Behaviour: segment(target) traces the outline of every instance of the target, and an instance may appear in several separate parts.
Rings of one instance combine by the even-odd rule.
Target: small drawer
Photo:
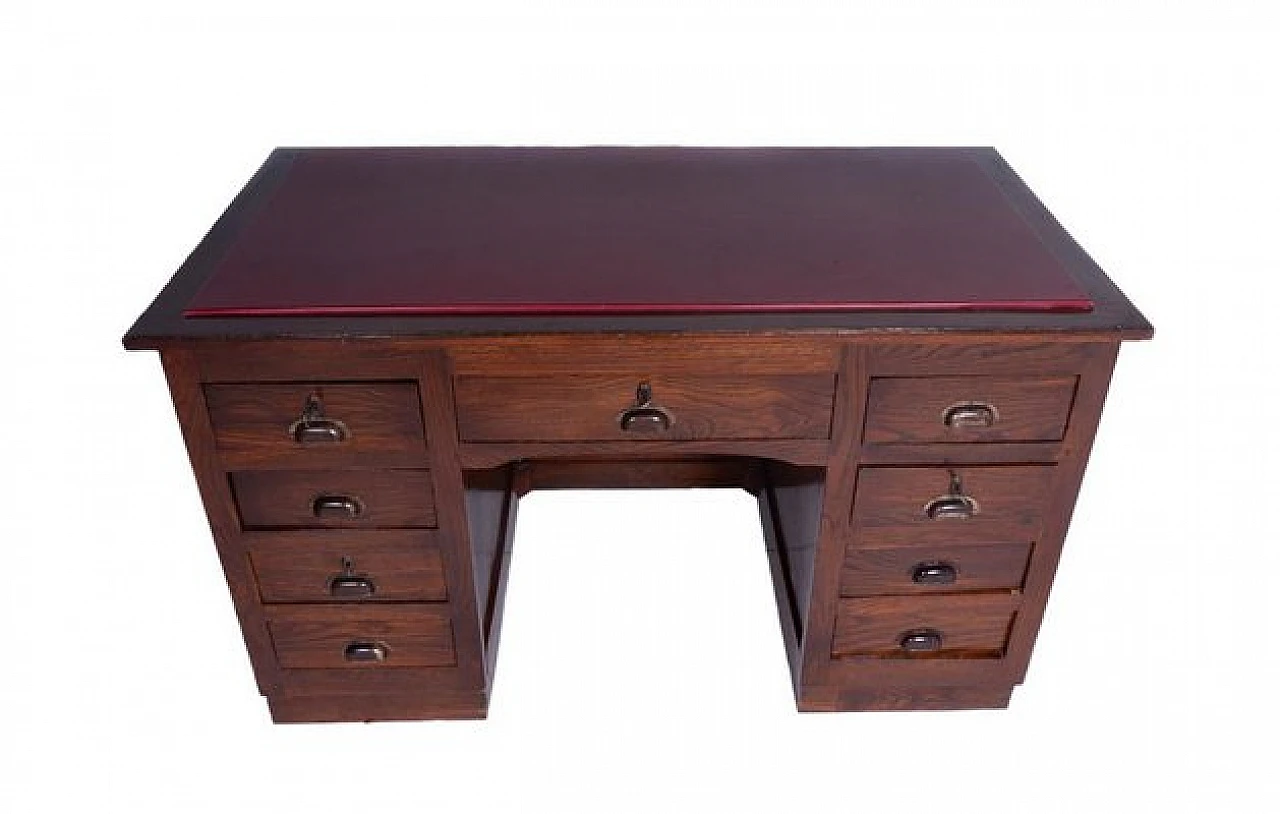
[[[447,595],[442,557],[433,532],[425,530],[388,530],[384,531],[316,530],[301,532],[249,532],[244,537],[262,600],[269,603],[324,602],[444,601]]]
[[[436,518],[430,474],[427,470],[351,470],[347,471],[244,471],[232,473],[230,477],[241,518],[244,529],[330,528],[394,528],[435,527]]]
[[[1002,657],[1017,605],[1017,597],[1009,594],[983,595],[852,598],[840,600],[831,653],[836,657],[911,658],[921,657],[994,658]]]
[[[930,594],[954,592],[1021,589],[1031,550],[1030,543],[986,543],[982,544],[942,544],[930,546],[888,547],[865,547],[849,546],[846,551],[841,580],[841,596],[852,597],[903,594]]]
[[[982,542],[1007,539],[1036,541],[1049,498],[1055,467],[1051,464],[968,467],[864,467],[859,470],[852,517],[856,545],[870,540],[881,541],[891,535],[894,542]]]
[[[864,438],[865,443],[1012,442],[1059,441],[1063,436],[1074,398],[1077,377],[1035,378],[1010,378],[974,376],[915,378],[873,378],[869,385]]]
[[[830,436],[835,380],[831,375],[655,376],[640,374],[625,376],[479,377],[461,376],[454,379],[460,439],[475,442],[655,440],[786,439],[822,439]]]
[[[426,446],[417,386],[412,382],[371,382],[363,383],[205,384],[204,391],[219,453],[231,468],[273,464],[311,466],[362,463],[366,465],[412,465],[425,460]]]
[[[268,608],[268,625],[280,665],[285,669],[366,668],[450,666],[457,662],[448,605],[412,606],[350,607],[318,606],[277,606]]]

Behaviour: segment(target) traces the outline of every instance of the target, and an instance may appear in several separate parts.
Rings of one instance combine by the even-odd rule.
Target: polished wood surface
[[[825,438],[829,436],[831,404],[835,385],[834,376],[749,376],[681,377],[647,374],[642,371],[628,376],[457,377],[454,381],[461,441],[516,441],[703,440]],[[628,427],[628,416],[647,409],[658,411],[664,423],[656,427]],[[639,388],[648,388],[644,403],[638,397]]]
[[[209,384],[204,387],[219,454],[230,467],[263,468],[281,467],[320,468],[366,465],[411,467],[425,464],[426,452],[416,382],[335,384],[305,382],[278,384]]]
[[[443,601],[447,599],[447,585],[436,532],[421,529],[384,531],[329,530],[246,532],[243,537],[263,602],[374,602]]]
[[[275,720],[283,722],[485,717],[490,706],[508,579],[512,579],[519,497],[537,489],[681,487],[742,488],[755,495],[798,710],[1002,708],[1025,676],[1122,339],[1150,336],[1150,327],[992,152],[978,150],[971,157],[1096,304],[1091,314],[934,313],[633,316],[185,318],[180,311],[282,177],[291,153],[274,155],[125,339],[127,347],[157,347],[256,679]],[[670,423],[651,417],[624,431],[628,409],[663,409]]]
[[[324,669],[394,670],[403,667],[449,666],[457,662],[447,609],[443,605],[408,605],[369,607],[336,607],[278,606],[271,609],[268,623],[277,656],[285,669]],[[352,648],[380,648],[383,657],[375,661],[351,658]]]
[[[958,377],[876,378],[869,385],[865,438],[869,444],[1053,441],[1061,440],[1068,419],[1076,385],[1075,378],[1029,379],[962,376]]]
[[[245,529],[296,528],[385,528],[434,527],[437,522],[429,470],[308,470],[304,471],[241,471],[231,473],[230,479]],[[346,508],[323,511],[319,504],[325,501],[346,504]]]
[[[1020,589],[1025,575],[1032,546],[1029,542],[964,544],[944,542],[930,545],[872,547],[850,545],[846,551],[841,579],[841,596],[851,597],[883,595],[1002,590],[1010,591]]]

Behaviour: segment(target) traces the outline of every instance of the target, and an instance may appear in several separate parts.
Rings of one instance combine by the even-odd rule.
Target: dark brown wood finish
[[[999,590],[1012,591],[1021,589],[1032,547],[1030,543],[993,543],[971,544],[943,543],[927,545],[876,547],[850,546],[846,551],[841,582],[841,595],[847,597],[906,594],[933,594],[954,592]]]
[[[229,469],[293,467],[315,469],[358,466],[409,467],[425,465],[426,453],[417,389],[414,382],[356,383],[307,382],[282,384],[209,384],[204,388],[220,456]]]
[[[870,381],[865,436],[866,443],[894,444],[956,442],[1058,441],[1062,438],[1072,403],[1076,382],[1073,376],[1038,380],[962,376],[922,378],[878,378]]]
[[[435,527],[436,519],[431,472],[427,470],[347,470],[291,471],[244,471],[231,473],[230,477],[244,529],[331,528],[388,528]]]
[[[455,382],[460,438],[465,442],[656,440],[821,439],[829,437],[834,380],[831,376],[724,376],[691,378],[651,375],[643,371],[617,376],[458,377]]]
[[[160,348],[168,382],[257,681],[276,722],[482,718],[488,714],[519,496],[534,488],[743,487],[757,495],[797,704],[804,711],[1004,707],[1027,669],[1121,339],[1150,337],[1151,328],[992,150],[974,149],[970,154],[1096,304],[1092,313],[921,313],[187,319],[180,312],[281,178],[298,151],[276,152],[125,338],[127,348]],[[349,433],[336,442],[300,443],[289,433],[312,394]],[[620,427],[642,381],[675,422],[641,438]],[[974,500],[972,516],[929,517],[929,502],[950,496]],[[353,519],[314,510],[320,496],[355,498],[361,510]],[[358,583],[334,594],[331,581],[343,575],[376,584],[371,596]],[[949,408],[971,408],[948,427]],[[932,568],[932,581],[913,578],[920,567]]]
[[[269,610],[268,625],[280,664],[287,669],[335,669],[392,670],[407,667],[449,666],[457,662],[447,607],[433,604],[409,605],[377,607],[331,607],[281,606]],[[368,651],[376,652],[377,658],[367,658]]]
[[[339,530],[316,530],[293,532],[250,532],[243,535],[263,602],[272,603],[445,601],[448,597],[440,549],[435,532],[416,529],[365,531]]]
[[[845,599],[840,601],[831,653],[836,658],[864,656],[883,658],[967,658],[999,657],[1003,650],[1018,599],[1006,593],[965,596],[902,597],[896,596]],[[925,638],[936,637],[937,649],[912,652],[903,642],[914,635]]]

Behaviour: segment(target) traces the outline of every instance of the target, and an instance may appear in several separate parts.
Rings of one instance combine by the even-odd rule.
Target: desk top
[[[154,347],[169,339],[428,335],[564,331],[921,330],[1117,331],[1130,336],[1150,335],[1150,326],[990,148],[809,149],[788,148],[391,148],[276,150],[125,339],[129,347]]]
[[[749,311],[975,310],[1084,311],[1093,303],[972,158],[957,151],[613,148],[553,149],[439,149],[325,149],[299,154],[268,203],[248,223],[184,312],[186,316],[373,316],[387,314],[534,314],[715,313]]]

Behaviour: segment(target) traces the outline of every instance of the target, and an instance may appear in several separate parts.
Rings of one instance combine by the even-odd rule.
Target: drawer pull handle
[[[924,512],[927,517],[934,520],[957,519],[968,519],[979,512],[978,503],[971,497],[963,493],[963,486],[959,474],[955,472],[950,472],[950,485],[948,494],[936,497],[929,501],[924,508]]]
[[[648,382],[641,382],[637,388],[635,405],[623,411],[619,417],[621,430],[639,434],[654,434],[664,432],[670,429],[674,421],[669,411],[653,404],[652,388]]]
[[[970,519],[977,511],[977,506],[973,499],[963,495],[957,496],[948,495],[935,498],[927,503],[924,511],[928,517],[935,520],[954,519]]]
[[[331,578],[329,584],[329,594],[336,598],[366,598],[374,595],[376,591],[376,585],[372,579],[355,573],[354,561],[349,557],[344,556],[341,561],[343,569],[342,573]]]
[[[943,634],[938,630],[931,628],[925,628],[907,631],[899,638],[899,647],[906,652],[932,652],[941,649],[943,642]]]
[[[368,641],[356,641],[348,644],[344,650],[344,659],[353,662],[385,662],[389,654],[389,648],[384,642]]]
[[[336,598],[365,598],[373,596],[376,591],[376,584],[370,579],[366,577],[348,576],[337,576],[330,579],[329,590],[330,595]]]
[[[359,517],[364,511],[363,504],[358,498],[340,495],[321,495],[313,501],[313,514],[318,518],[345,519],[353,519]]]
[[[913,583],[923,585],[951,585],[957,581],[958,572],[954,565],[944,562],[922,562],[912,568],[911,579]]]
[[[303,445],[314,445],[338,443],[345,441],[349,436],[349,431],[344,423],[335,419],[327,418],[324,414],[323,405],[318,394],[314,393],[307,397],[301,416],[290,426],[289,433],[296,443]]]
[[[995,407],[989,403],[977,402],[962,402],[950,406],[943,412],[943,424],[954,429],[979,429],[992,427],[998,419],[998,413]]]

